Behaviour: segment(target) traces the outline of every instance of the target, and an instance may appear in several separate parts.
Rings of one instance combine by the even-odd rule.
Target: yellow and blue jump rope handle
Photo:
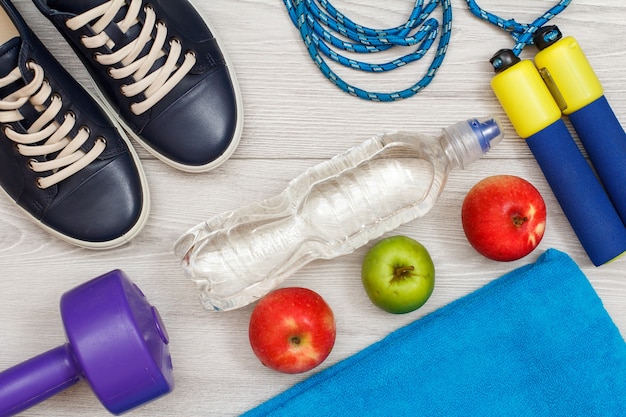
[[[496,72],[491,84],[493,90],[518,134],[525,139],[569,222],[592,262],[597,266],[607,263],[626,251],[626,227],[596,176],[577,146],[562,118],[562,112],[532,61],[519,59],[512,50],[507,49],[499,51],[491,60]]]
[[[538,30],[534,36],[534,42],[539,50],[535,57],[535,63],[552,94],[556,99],[564,115],[568,116],[599,177],[624,223],[626,223],[626,134],[606,98],[601,84],[578,43],[571,37],[563,38],[557,26],[547,26]]]

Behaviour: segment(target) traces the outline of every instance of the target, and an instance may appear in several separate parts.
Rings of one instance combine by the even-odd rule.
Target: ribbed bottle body
[[[181,259],[184,273],[200,286],[202,303],[208,310],[221,311],[242,307],[263,296],[308,262],[317,259],[329,259],[352,252],[377,237],[425,214],[432,208],[442,190],[450,169],[463,166],[478,158],[502,137],[501,129],[495,118],[484,121],[475,119],[453,125],[434,138],[414,133],[395,132],[377,136],[329,160],[312,167],[290,182],[283,192],[273,197],[214,217],[194,227],[181,237],[175,245],[175,254]]]

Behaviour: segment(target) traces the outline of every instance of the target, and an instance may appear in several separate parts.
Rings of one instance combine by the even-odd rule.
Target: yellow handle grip
[[[498,73],[492,78],[491,87],[519,136],[523,138],[527,138],[549,126],[561,118],[561,111],[543,80],[535,65],[530,60],[523,60]]]
[[[535,63],[541,72],[546,83],[561,106],[563,113],[568,115],[584,107],[603,96],[604,92],[601,84],[583,52],[575,39],[571,37],[565,37],[537,53],[535,57]]]

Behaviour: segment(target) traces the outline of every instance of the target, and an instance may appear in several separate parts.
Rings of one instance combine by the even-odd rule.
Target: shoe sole
[[[235,95],[237,109],[237,118],[235,131],[231,143],[220,156],[209,163],[204,165],[188,165],[177,162],[168,158],[156,150],[143,140],[140,136],[136,134],[111,106],[108,100],[97,86],[97,83],[93,82],[93,87],[101,105],[110,118],[116,120],[132,138],[152,155],[164,163],[181,171],[192,173],[198,173],[207,172],[219,166],[232,156],[235,150],[238,146],[243,132],[243,104],[242,97],[238,81],[232,64],[225,50],[221,49],[222,43],[217,33],[209,21],[199,9],[190,1],[191,5],[202,18],[219,45],[229,74]]]

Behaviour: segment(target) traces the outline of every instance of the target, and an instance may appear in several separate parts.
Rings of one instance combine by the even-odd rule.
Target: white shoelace
[[[20,154],[31,158],[29,165],[34,172],[53,171],[51,175],[37,178],[37,184],[40,188],[44,189],[56,184],[81,170],[92,162],[104,151],[106,144],[104,138],[98,138],[90,151],[86,153],[79,148],[88,140],[90,133],[88,127],[81,127],[74,138],[68,136],[76,123],[75,116],[71,113],[66,113],[64,122],[59,124],[55,119],[62,108],[62,98],[57,94],[52,92],[50,85],[44,78],[44,71],[42,67],[32,61],[27,64],[28,68],[34,72],[35,76],[31,82],[0,101],[0,123],[20,122],[24,118],[18,110],[29,101],[37,111],[41,113],[37,120],[27,129],[27,133],[21,133],[17,132],[9,126],[3,126],[4,133],[10,140],[14,141]],[[19,68],[16,68],[6,76],[0,79],[0,87],[5,87],[22,78]],[[47,156],[59,152],[53,159],[43,162],[38,161],[33,157],[42,156]],[[47,109],[45,104],[49,97],[51,101]]]
[[[96,59],[98,63],[109,67],[109,75],[115,79],[121,79],[132,75],[136,82],[122,87],[122,93],[127,97],[132,97],[144,92],[146,100],[131,104],[131,111],[136,115],[140,115],[151,108],[171,91],[189,72],[196,62],[196,58],[194,52],[186,52],[182,64],[178,67],[177,62],[182,53],[182,47],[179,41],[175,39],[170,42],[170,49],[168,55],[164,48],[167,36],[167,27],[163,22],[157,21],[156,13],[149,5],[144,8],[146,15],[145,22],[138,37],[127,45],[110,54],[96,54]],[[113,20],[121,8],[126,4],[126,0],[111,0],[99,6],[68,20],[66,24],[69,29],[76,30],[98,19],[91,27],[96,36],[84,36],[81,40],[84,46],[91,49],[99,48],[105,45],[113,51],[114,43],[104,31]],[[131,0],[124,20],[115,23],[124,34],[134,25],[140,24],[138,17],[141,9],[141,0]],[[148,74],[155,62],[167,54],[167,58],[160,68]],[[137,58],[148,42],[152,42],[149,53],[143,57]],[[156,34],[153,40],[151,34],[156,27]],[[117,69],[113,66],[117,64],[121,64]]]

